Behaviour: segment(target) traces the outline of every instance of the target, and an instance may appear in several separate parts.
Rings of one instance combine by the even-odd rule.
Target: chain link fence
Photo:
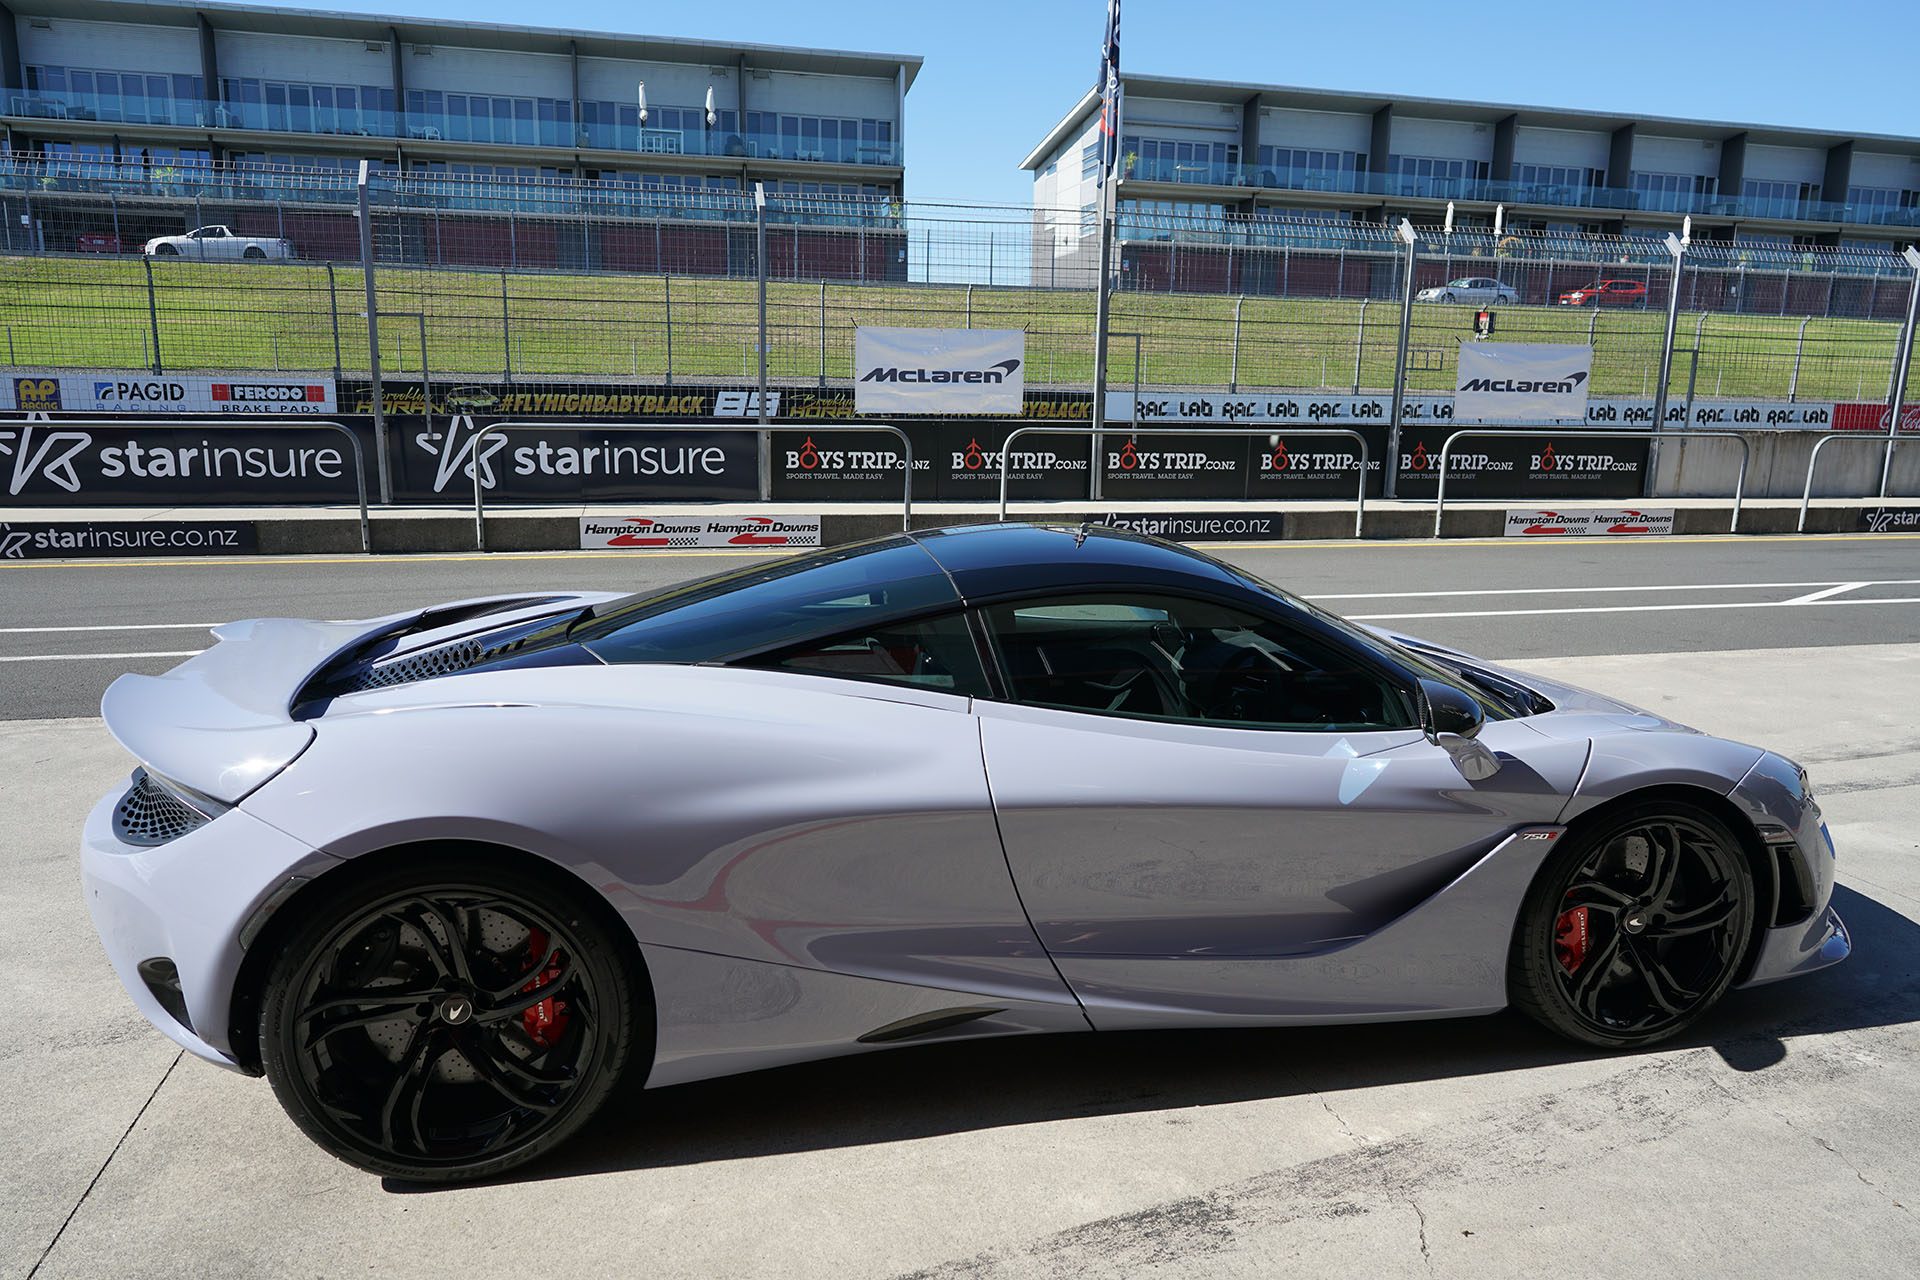
[[[745,192],[643,181],[505,180],[375,172],[366,193],[371,261],[362,262],[357,179],[346,172],[205,166],[188,169],[8,157],[0,161],[0,336],[15,367],[368,370],[367,271],[373,276],[383,371],[453,380],[630,379],[652,383],[736,383],[756,377],[763,343],[772,382],[825,384],[851,376],[853,335],[859,325],[1014,328],[1027,332],[1027,381],[1064,389],[1092,384],[1098,224],[1082,211],[903,203],[833,184],[767,195],[762,264],[760,210]],[[1361,392],[1392,387],[1407,253],[1384,224],[1147,214],[1123,205],[1118,217],[1111,376],[1114,386]],[[1673,398],[1885,400],[1913,275],[1890,251],[1694,243],[1681,274],[1672,394]],[[1424,230],[1416,246],[1407,374],[1410,392],[1451,391],[1457,352],[1481,306],[1495,310],[1500,340],[1591,344],[1596,395],[1652,396],[1673,269],[1659,241],[1595,235]],[[233,236],[171,241],[143,254],[146,241],[224,225]],[[756,297],[763,266],[769,303],[762,335]]]

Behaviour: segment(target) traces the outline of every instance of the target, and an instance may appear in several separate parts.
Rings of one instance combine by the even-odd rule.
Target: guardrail
[[[372,553],[364,455],[358,436],[344,424],[327,420],[236,417],[209,419],[184,418],[122,419],[89,419],[64,417],[48,421],[14,420],[0,421],[0,427],[68,429],[124,430],[142,428],[251,430],[288,428],[332,430],[346,437],[352,452],[354,480],[358,505],[360,539],[364,553]]]
[[[1752,449],[1747,434],[1735,431],[1618,431],[1581,429],[1571,433],[1583,439],[1643,439],[1650,442],[1684,440],[1694,438],[1726,438],[1735,440],[1741,445],[1742,455],[1735,486],[1730,531],[1737,532]],[[1442,445],[1437,466],[1439,470],[1433,533],[1435,539],[1441,536],[1451,453],[1454,445],[1466,438],[1538,438],[1547,428],[1482,430],[1469,428],[1455,431]]]
[[[1888,456],[1885,466],[1890,468],[1892,451],[1904,440],[1901,435],[1891,432],[1885,435],[1877,433],[1841,433],[1829,434],[1816,441],[1810,454],[1796,528],[1796,532],[1804,532],[1811,499],[1811,491],[1818,459],[1821,451],[1827,444],[1842,440],[1868,442],[1886,446]],[[1920,440],[1920,436],[1904,436],[1905,441]],[[1884,483],[1881,496],[1885,496]]]
[[[1359,455],[1359,480],[1356,494],[1355,537],[1363,534],[1367,482],[1370,458],[1365,438],[1356,431],[1338,428],[1297,430],[1268,427],[1172,428],[1132,426],[1122,430],[1110,425],[1097,434],[1103,437],[1124,435],[1131,439],[1141,435],[1179,437],[1227,436],[1232,437],[1344,438],[1356,442]],[[1002,446],[1000,474],[998,521],[1006,522],[1009,497],[1010,463],[1014,441],[1027,435],[1060,435],[1095,436],[1093,426],[1020,426],[1009,433]]]
[[[472,436],[472,450],[468,466],[473,479],[476,550],[486,551],[484,520],[484,487],[481,480],[481,441],[486,435],[522,431],[573,431],[645,434],[704,433],[724,431],[768,436],[768,449],[773,431],[795,429],[777,424],[692,422],[669,424],[611,424],[556,422],[498,422],[479,428]],[[903,454],[902,529],[911,529],[913,462],[912,444],[904,431],[893,425],[863,423],[833,424],[820,429],[849,433],[889,434],[899,440]]]

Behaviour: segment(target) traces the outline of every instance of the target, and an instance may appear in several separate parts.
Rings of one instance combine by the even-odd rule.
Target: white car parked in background
[[[1483,277],[1470,277],[1453,280],[1444,285],[1420,290],[1415,299],[1420,302],[1517,304],[1521,301],[1517,290],[1494,279]]]
[[[146,241],[143,252],[149,256],[182,256],[205,260],[270,259],[286,260],[295,257],[292,243],[284,238],[242,236],[234,234],[226,225],[211,225],[197,228],[183,235],[158,237]]]

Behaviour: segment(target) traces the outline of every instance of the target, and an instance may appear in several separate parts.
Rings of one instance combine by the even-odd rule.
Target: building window
[[[1635,171],[1632,175],[1632,184],[1639,208],[1646,210],[1685,213],[1701,210],[1718,195],[1718,179],[1711,176]]]
[[[1101,146],[1098,140],[1083,147],[1081,154],[1081,182],[1096,181],[1099,175]]]
[[[1817,184],[1772,180],[1746,179],[1742,185],[1742,198],[1748,205],[1746,212],[1750,215],[1796,218],[1802,216],[1804,203],[1818,200],[1822,192]]]
[[[1566,196],[1574,200],[1582,199],[1587,192],[1604,184],[1604,173],[1598,169],[1580,167],[1517,163],[1513,167],[1512,181],[1516,187],[1532,189],[1523,194],[1532,197]],[[1563,203],[1558,199],[1540,199],[1544,203]]]
[[[1394,178],[1390,193],[1405,196],[1436,198],[1449,198],[1470,195],[1469,183],[1487,180],[1489,164],[1481,161],[1419,156],[1389,156],[1389,172]]]
[[[1356,191],[1356,175],[1366,169],[1365,153],[1307,149],[1294,149],[1262,145],[1257,151],[1259,185],[1300,190]]]
[[[1128,135],[1122,139],[1123,176],[1150,181],[1224,185],[1239,185],[1240,148],[1237,143],[1192,141]]]

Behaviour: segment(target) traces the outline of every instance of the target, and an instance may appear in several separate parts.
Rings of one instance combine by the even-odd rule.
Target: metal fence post
[[[771,436],[766,427],[768,423],[767,353],[768,335],[767,310],[768,270],[766,258],[767,241],[766,196],[763,183],[756,183],[754,190],[756,217],[756,268],[758,299],[758,371],[757,418],[763,429],[759,435],[759,497],[764,501],[771,499]]]
[[[1794,363],[1791,373],[1787,399],[1791,403],[1797,399],[1797,387],[1801,371],[1806,331],[1811,317],[1803,317],[1798,330]]]
[[[665,338],[665,382],[670,389],[673,384],[673,329],[672,322],[671,275],[663,275],[663,303]]]
[[[359,243],[364,286],[369,372],[374,423],[376,462],[380,503],[391,504],[393,491],[378,335],[378,315],[369,188],[369,161],[362,160],[358,173],[357,204]]]
[[[1366,326],[1366,312],[1371,299],[1363,298],[1360,303],[1357,326],[1352,384],[1352,394],[1358,395],[1360,391]]]
[[[1094,360],[1091,413],[1091,436],[1089,466],[1089,495],[1092,500],[1099,500],[1103,494],[1102,475],[1103,438],[1106,419],[1106,396],[1110,318],[1113,226],[1113,195],[1118,182],[1110,175],[1103,174],[1098,193],[1098,231],[1099,239],[1095,306]]]
[[[965,318],[963,328],[972,329],[973,297],[973,283],[968,283],[965,288]]]
[[[342,376],[342,361],[338,303],[334,265],[329,261],[325,264],[327,274],[330,314],[334,353],[334,373],[337,382]]]
[[[1655,483],[1660,447],[1659,433],[1664,429],[1672,369],[1679,304],[1679,297],[1687,243],[1669,232],[1664,242],[1672,260],[1672,272],[1656,390],[1652,428],[1656,434],[1650,444],[1643,494],[1651,495]],[[1696,338],[1696,350],[1700,344]]]
[[[1888,432],[1881,472],[1878,496],[1885,499],[1889,487],[1891,462],[1902,423],[1905,394],[1915,338],[1916,319],[1920,314],[1920,251],[1909,245],[1902,254],[1914,272],[1914,279],[1910,288],[1908,306],[1896,360],[1896,374],[1889,398]]]
[[[152,347],[151,356],[151,370],[156,374],[163,372],[163,365],[157,316],[157,304],[151,257],[143,256],[149,309],[150,331]]]
[[[1236,296],[1234,311],[1234,323],[1229,382],[1229,394],[1237,394],[1238,371],[1240,356],[1244,296]]]
[[[511,351],[511,337],[507,273],[503,268],[500,273],[501,297],[501,310],[504,380],[510,384],[512,380]]]
[[[819,322],[819,387],[825,388],[827,381],[828,340],[827,306],[828,292],[828,282],[823,278],[820,283]]]
[[[112,213],[114,240],[117,248],[120,240],[121,231],[117,198],[117,193],[110,193],[110,198]]]
[[[1384,476],[1384,497],[1396,497],[1403,399],[1405,392],[1417,245],[1418,238],[1410,222],[1403,218],[1396,230],[1406,249],[1392,399],[1389,413],[1388,454]]]

